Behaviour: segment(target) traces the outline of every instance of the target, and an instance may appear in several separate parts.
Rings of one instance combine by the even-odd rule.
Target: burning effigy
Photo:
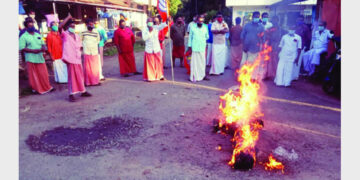
[[[219,119],[214,120],[214,129],[215,131],[227,134],[232,135],[232,140],[234,147],[231,159],[228,163],[231,167],[235,169],[248,170],[253,168],[256,162],[256,151],[255,146],[259,137],[259,131],[264,127],[264,123],[262,119],[264,115],[261,111],[260,104],[260,94],[259,96],[260,84],[254,78],[254,74],[257,70],[258,66],[262,65],[260,61],[267,61],[270,59],[269,54],[271,51],[271,46],[264,45],[263,49],[253,63],[247,63],[242,66],[240,70],[237,71],[238,75],[237,79],[240,84],[236,91],[230,90],[227,93],[220,97],[220,103],[219,108],[221,115]]]

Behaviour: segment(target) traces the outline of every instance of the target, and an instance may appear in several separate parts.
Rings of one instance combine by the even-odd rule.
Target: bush
[[[104,48],[104,56],[113,56],[117,54],[117,49],[114,43],[107,43]],[[139,52],[144,51],[145,47],[145,42],[142,40],[136,40],[134,47],[134,52]]]

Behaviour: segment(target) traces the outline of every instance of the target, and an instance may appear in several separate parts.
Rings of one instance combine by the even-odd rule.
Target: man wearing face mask
[[[62,59],[67,66],[68,78],[68,84],[69,102],[76,102],[74,95],[81,92],[81,97],[88,97],[93,96],[85,90],[85,86],[83,69],[81,57],[81,46],[82,48],[81,38],[75,32],[75,22],[71,18],[73,17],[69,14],[59,25],[59,29],[63,43],[63,50]],[[65,27],[65,31],[61,28]]]
[[[92,19],[88,18],[87,20],[86,18],[87,31],[83,32],[81,36],[83,45],[84,62],[85,78],[85,85],[90,86],[97,86],[102,84],[99,82],[100,78],[100,71],[99,71],[101,64],[99,61],[99,55],[98,46],[100,42],[100,36],[98,32],[94,28],[94,23]]]
[[[230,31],[229,30],[227,23],[224,21],[221,13],[219,13],[218,12],[216,21],[212,24],[211,31],[213,34],[213,38],[212,53],[211,62],[210,75],[221,75],[225,72],[224,71],[226,65],[227,55],[226,53],[228,53],[226,43],[226,39],[225,34]]]
[[[46,42],[48,49],[48,51],[53,62],[53,70],[54,72],[55,82],[60,83],[67,83],[68,78],[67,75],[67,67],[65,63],[61,60],[62,58],[62,40],[58,30],[58,26],[57,22],[54,21],[50,23],[51,32],[47,35]]]
[[[194,82],[204,80],[208,80],[210,79],[206,77],[206,61],[205,57],[206,41],[209,37],[208,31],[208,27],[202,23],[205,21],[203,16],[198,16],[197,22],[197,26],[193,25],[190,29],[189,39],[188,42],[188,49],[191,53],[190,72],[190,81]]]
[[[142,73],[137,72],[136,68],[134,52],[135,37],[132,31],[129,27],[126,27],[126,22],[122,18],[119,22],[119,28],[115,31],[114,36],[114,42],[117,48],[118,52],[118,58],[120,69],[120,74],[124,77],[128,77],[133,72],[135,76]]]
[[[177,17],[176,20],[176,24],[173,24],[170,29],[170,38],[171,38],[173,42],[173,46],[172,55],[173,64],[175,67],[175,59],[178,58],[180,59],[180,66],[183,67],[183,59],[185,51],[184,39],[185,35],[185,27],[181,17]]]
[[[24,23],[23,21],[24,27],[21,31],[20,29],[19,35],[19,39],[26,31],[27,33],[27,28],[28,28],[26,24],[25,26],[25,22],[29,22],[30,21],[34,22],[34,20],[30,17],[26,17]],[[40,34],[40,32],[34,27],[36,33]]]
[[[290,27],[288,34],[284,35],[281,40],[279,46],[281,50],[279,54],[279,61],[276,73],[276,76],[274,81],[277,86],[282,86],[289,87],[291,84],[292,79],[293,75],[293,68],[294,64],[298,64],[302,45],[301,38],[299,35],[295,34],[295,29],[296,27],[294,25]]]
[[[162,23],[158,25],[154,25],[153,20],[153,18],[148,18],[147,21],[147,26],[142,32],[142,37],[145,42],[145,46],[144,63],[143,77],[144,81],[148,81],[148,82],[152,81],[165,80],[163,73],[163,63],[161,53],[161,49],[159,39],[159,31],[167,27],[167,23]]]
[[[259,20],[260,14],[258,11],[254,11],[252,17],[252,21],[248,23],[244,26],[243,30],[241,33],[241,38],[243,41],[243,55],[242,60],[240,65],[240,69],[245,63],[253,63],[257,57],[261,49],[263,44],[263,40],[264,28],[263,26],[259,24]],[[264,70],[262,65],[259,65],[254,71],[252,75],[252,79],[257,80],[262,80],[264,75]]]
[[[32,19],[28,19],[28,20],[24,22],[25,27],[27,27],[27,31],[20,37],[19,42],[19,50],[25,53],[25,58],[27,66],[28,76],[30,85],[34,93],[43,94],[55,90],[50,84],[49,79],[48,73],[43,54],[46,50],[45,48],[45,44],[40,34],[35,32],[35,28]]]
[[[261,24],[264,26],[264,30],[267,30],[273,26],[274,25],[270,22],[269,21],[269,16],[267,12],[263,12],[265,13],[262,13],[262,17],[261,21],[262,20]]]
[[[319,65],[320,63],[320,54],[327,51],[328,47],[329,40],[333,38],[334,34],[329,31],[326,27],[326,22],[322,21],[320,21],[318,26],[318,30],[316,31],[315,32],[312,38],[313,43],[311,48],[310,49],[310,50],[305,53],[304,52],[303,58],[304,70],[307,71],[310,76],[315,72],[315,66]]]

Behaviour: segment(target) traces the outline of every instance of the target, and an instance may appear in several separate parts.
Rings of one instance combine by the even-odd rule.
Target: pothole
[[[32,151],[38,151],[60,156],[75,156],[96,151],[96,150],[114,148],[125,148],[134,143],[134,138],[138,136],[143,126],[143,119],[126,116],[119,116],[115,117],[106,117],[96,120],[91,128],[75,128],[63,127],[63,126],[42,132],[40,136],[30,135],[26,141],[25,141]]]

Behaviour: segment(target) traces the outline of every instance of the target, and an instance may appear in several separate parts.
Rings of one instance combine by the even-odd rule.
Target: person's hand
[[[187,53],[192,54],[192,48],[190,47],[188,47]]]
[[[296,61],[295,59],[294,64],[298,66],[299,58],[300,57],[296,58]]]
[[[35,49],[31,51],[34,51],[32,52],[36,54],[39,53],[43,52],[42,49]]]
[[[62,60],[67,66],[69,64],[66,60],[62,59]]]

